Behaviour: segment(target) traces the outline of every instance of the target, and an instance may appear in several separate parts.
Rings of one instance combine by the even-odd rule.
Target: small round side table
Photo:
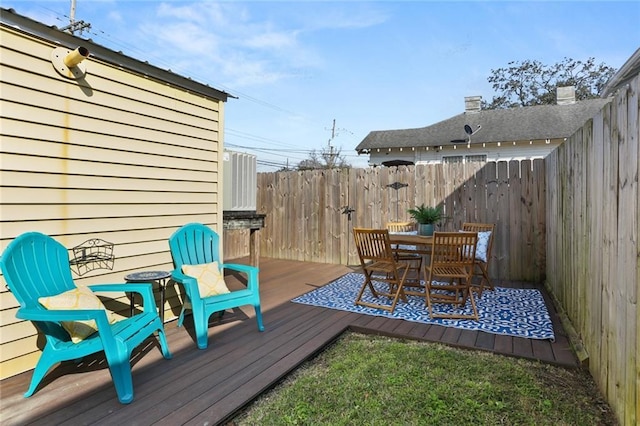
[[[166,271],[144,271],[140,272],[137,272],[126,275],[124,278],[127,283],[154,282],[158,282],[160,291],[160,298],[159,315],[162,323],[164,324],[164,316],[165,294],[167,279],[171,277],[171,273]],[[132,294],[130,308],[131,312],[131,316],[133,316],[134,308],[134,298]]]

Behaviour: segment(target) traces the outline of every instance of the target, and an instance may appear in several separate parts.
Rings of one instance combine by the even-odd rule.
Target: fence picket
[[[636,424],[639,416],[637,377],[640,348],[638,333],[640,322],[637,305],[640,275],[640,225],[639,144],[640,77],[636,77],[612,102],[543,160],[486,163],[477,168],[475,164],[439,164],[330,171],[260,173],[258,177],[258,212],[266,214],[266,225],[261,234],[261,255],[278,258],[358,264],[351,232],[353,227],[384,227],[387,221],[408,219],[407,209],[423,203],[434,206],[442,204],[449,219],[439,229],[456,230],[464,220],[495,223],[496,229],[490,274],[493,278],[544,282],[576,328],[590,357],[589,368],[605,397],[612,406],[622,424]],[[408,187],[396,190],[389,187],[393,182],[408,183]],[[341,211],[345,206],[354,209],[350,219]],[[239,245],[243,238],[228,239]]]
[[[520,176],[520,163],[506,163],[425,165],[359,169],[293,171],[289,172],[259,173],[257,212],[266,214],[265,227],[261,232],[261,255],[285,259],[354,264],[358,262],[350,231],[354,227],[384,227],[387,221],[410,220],[407,210],[417,205],[443,205],[447,219],[435,229],[456,231],[464,221],[483,221],[497,223],[491,272],[495,278],[537,281],[544,275],[544,188],[544,163],[540,161],[523,165],[530,170]],[[227,236],[227,241],[243,246],[243,239]],[[350,222],[343,211],[346,206],[353,209]],[[389,186],[396,182],[409,185],[395,189]],[[518,243],[526,241],[527,250],[518,249]],[[517,214],[509,215],[515,207]],[[535,260],[529,255],[533,251]],[[539,250],[529,250],[539,246]]]

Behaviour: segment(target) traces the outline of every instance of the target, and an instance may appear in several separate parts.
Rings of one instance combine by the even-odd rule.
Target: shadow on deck
[[[213,319],[209,332],[209,347],[205,350],[197,350],[189,319],[185,328],[176,328],[176,321],[168,322],[165,326],[173,359],[164,361],[157,346],[152,339],[132,356],[135,398],[132,404],[123,405],[118,402],[108,369],[101,357],[85,360],[80,364],[66,363],[52,370],[31,398],[22,398],[31,377],[31,371],[0,381],[1,409],[0,420],[3,425],[47,424],[107,424],[138,425],[217,424],[223,423],[302,363],[317,353],[347,330],[450,344],[459,347],[480,349],[510,356],[522,357],[569,367],[577,367],[578,363],[552,304],[543,289],[552,319],[556,338],[554,342],[497,335],[363,315],[293,303],[291,299],[353,270],[345,266],[291,261],[263,258],[260,265],[260,281],[265,331],[258,332],[251,308],[226,313],[222,320]],[[493,282],[496,286],[525,288],[533,286],[525,283]],[[238,282],[231,276],[227,282],[232,289]]]

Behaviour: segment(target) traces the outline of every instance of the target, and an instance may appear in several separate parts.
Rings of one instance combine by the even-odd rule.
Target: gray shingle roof
[[[471,144],[490,142],[508,142],[526,140],[539,140],[569,137],[588,120],[594,116],[611,98],[580,101],[566,105],[545,105],[495,110],[483,110],[471,113],[466,112],[429,126],[420,128],[377,131],[371,131],[355,149],[359,152],[380,148],[418,147],[448,145],[455,139],[466,139],[465,123],[475,129],[480,125],[481,129],[471,137]]]

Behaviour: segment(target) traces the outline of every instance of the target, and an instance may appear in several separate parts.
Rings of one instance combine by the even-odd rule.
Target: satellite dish
[[[479,124],[475,130],[473,130],[471,126],[467,124],[465,124],[464,129],[466,134],[470,136],[476,133],[480,130],[482,126],[480,125]]]
[[[469,135],[471,135],[473,134],[473,130],[472,130],[471,126],[470,126],[467,124],[465,124],[464,128],[465,132]]]
[[[466,124],[464,126],[464,130],[468,137],[467,139],[455,139],[450,141],[450,142],[455,144],[464,143],[470,144],[471,142],[471,136],[476,133],[481,129],[481,125],[478,125],[475,131],[474,131],[470,125]]]

